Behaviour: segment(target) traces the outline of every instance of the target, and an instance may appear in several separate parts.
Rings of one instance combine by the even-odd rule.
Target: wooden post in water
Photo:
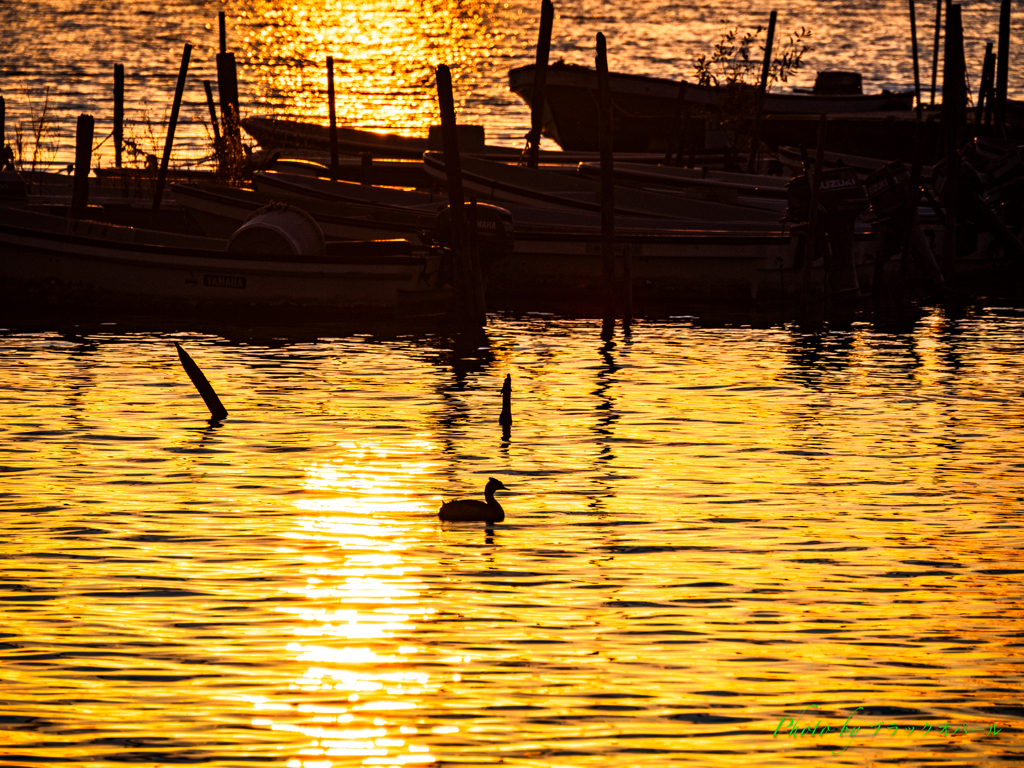
[[[987,55],[988,60],[987,65],[989,69],[989,80],[988,89],[986,93],[984,115],[984,122],[986,126],[991,126],[993,121],[995,96],[995,72],[997,56],[995,52],[988,53],[992,48],[992,43],[987,43]]]
[[[538,164],[540,142],[543,125],[546,85],[546,77],[553,23],[554,9],[551,0],[542,0],[541,17],[537,48],[533,92],[531,107],[531,128],[529,139],[528,167],[535,168]]]
[[[163,190],[166,181],[175,130],[185,84],[192,45],[186,42],[183,50],[180,68],[175,91],[164,150],[158,175],[157,184],[154,194],[153,210],[155,214],[159,209]]]
[[[1006,106],[1008,83],[1008,69],[1010,40],[1011,0],[1002,0],[1000,12],[1000,18],[996,67],[995,102],[995,111],[996,121],[1002,136],[1006,138]]]
[[[364,185],[372,185],[373,167],[373,157],[371,152],[360,152],[360,182]]]
[[[330,167],[331,176],[332,180],[337,180],[338,176],[338,140],[335,105],[334,66],[334,61],[333,56],[327,56],[327,63],[328,94],[329,110],[329,134],[331,162]]]
[[[945,142],[946,179],[942,195],[945,212],[945,226],[942,270],[945,275],[952,275],[953,267],[957,254],[959,177],[960,163],[959,151],[960,141],[959,132],[964,95],[964,73],[961,65],[963,55],[956,50],[959,45],[962,50],[961,6],[947,1],[946,35],[944,56],[945,62],[943,84],[942,120]]]
[[[512,423],[511,406],[511,394],[512,390],[511,375],[507,374],[502,387],[502,409],[499,418],[499,424],[504,427],[510,427]]]
[[[673,152],[676,158],[675,165],[679,165],[685,139],[685,133],[682,126],[682,121],[685,110],[685,102],[687,87],[687,82],[684,80],[680,82],[672,118],[672,129],[663,164],[667,166],[672,162]]]
[[[486,321],[482,280],[480,269],[470,245],[462,180],[460,155],[451,76],[449,66],[441,64],[436,67],[436,82],[441,120],[446,180],[451,217],[456,261],[455,288],[461,319],[469,325],[482,326]]]
[[[113,136],[115,155],[115,167],[119,169],[122,165],[123,135],[124,105],[124,65],[115,63],[114,70],[114,115]]]
[[[991,115],[993,98],[992,96],[995,65],[995,56],[992,42],[988,42],[983,62],[981,82],[979,86],[974,121],[974,134],[976,138],[980,137],[982,125],[986,114]]]
[[[914,130],[911,171],[912,180],[916,183],[919,178],[922,165],[921,156],[921,144],[923,108],[921,93],[918,46],[917,42],[916,21],[915,0],[909,0],[909,5],[915,90],[915,106],[916,118]]]
[[[215,153],[222,171],[225,171],[225,160],[216,112],[215,103],[213,96],[211,83],[208,80],[204,82],[204,87],[214,140]]]
[[[954,84],[956,99],[955,103],[956,129],[956,147],[958,152],[968,141],[967,122],[967,101],[971,96],[968,88],[966,63],[964,34],[962,22],[962,7],[961,3],[956,3],[952,21],[953,35],[951,52],[954,58],[955,74],[957,78]],[[951,9],[955,5],[950,3]],[[947,36],[951,33],[947,30]]]
[[[3,96],[0,96],[0,171],[7,170],[8,166],[12,162],[8,153],[10,152],[6,144],[5,135],[5,100]]]
[[[818,207],[819,179],[823,167],[825,146],[827,133],[827,114],[820,114],[819,120],[816,151],[813,174],[808,176],[810,197],[808,217],[808,227],[803,264],[803,286],[805,301],[809,298],[809,287],[808,282],[811,263],[815,260],[818,236]]]
[[[614,212],[614,178],[612,132],[612,110],[605,35],[597,33],[596,65],[599,88],[599,140],[600,174],[601,229],[602,237],[601,244],[604,297],[602,336],[609,339],[614,330],[615,319]]]
[[[919,121],[922,113],[921,92],[918,47],[917,40],[916,23],[915,0],[909,0],[909,5],[911,32],[912,51],[915,92],[915,101],[918,119]]]
[[[759,151],[759,143],[760,127],[762,118],[764,101],[770,72],[772,51],[777,15],[777,10],[771,10],[761,76],[757,96],[757,103],[751,138],[748,163],[748,173],[755,173]]]
[[[239,123],[240,115],[236,65],[234,54],[227,51],[225,12],[219,12],[220,42],[220,52],[216,57],[218,80],[218,88],[221,110],[221,123],[225,161],[229,164],[239,161],[241,152],[241,140]]]
[[[89,193],[89,183],[88,178],[91,162],[92,145],[94,134],[94,120],[92,116],[87,114],[81,114],[77,121],[74,175],[71,206],[71,217],[76,218],[84,217],[87,208]]]
[[[174,342],[181,364],[210,411],[212,420],[221,420],[227,417],[228,413],[206,377],[198,366],[178,342]]]
[[[936,93],[937,78],[939,63],[939,49],[941,29],[941,23],[942,7],[944,0],[936,0],[936,12],[934,38],[934,44],[932,74],[930,98],[930,104],[934,106]]]
[[[467,208],[468,253],[470,258],[471,269],[479,270],[478,224],[479,226],[476,194],[470,194],[470,199]]]

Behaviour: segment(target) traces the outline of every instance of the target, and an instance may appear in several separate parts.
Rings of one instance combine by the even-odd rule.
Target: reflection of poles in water
[[[62,340],[75,345],[67,352],[73,361],[82,363],[82,373],[70,377],[68,384],[70,392],[65,406],[68,411],[74,414],[72,418],[77,420],[79,418],[78,412],[84,412],[86,408],[81,401],[83,394],[96,383],[92,370],[91,357],[99,350],[99,346],[95,341],[76,334],[61,333]]]
[[[612,473],[612,464],[616,458],[609,441],[613,434],[613,428],[619,417],[614,408],[615,402],[609,392],[614,381],[614,375],[619,369],[612,354],[615,343],[609,340],[599,350],[604,363],[596,377],[596,386],[592,393],[600,400],[595,409],[599,415],[595,423],[594,431],[599,450],[595,460],[595,470],[604,470],[595,473],[595,479],[602,491],[594,494],[592,500],[588,506],[595,511],[602,511],[603,499],[613,497],[614,481],[615,477]]]
[[[441,445],[440,452],[444,455],[453,458],[459,454],[461,441],[458,431],[463,423],[468,419],[470,412],[460,396],[466,385],[469,374],[484,372],[495,362],[489,339],[484,329],[470,329],[452,336],[450,351],[442,354],[439,363],[451,365],[452,377],[445,381],[440,381],[432,390],[442,401],[440,414],[436,418],[437,432]],[[447,477],[454,478],[457,470],[453,465],[444,470]]]
[[[222,421],[211,418],[207,425],[197,430],[199,434],[198,446],[203,446],[210,441],[211,438],[215,436],[216,430],[224,426]]]
[[[211,420],[218,421],[224,419],[229,415],[202,371],[178,342],[174,342],[181,363],[186,372],[205,402],[211,413]]]

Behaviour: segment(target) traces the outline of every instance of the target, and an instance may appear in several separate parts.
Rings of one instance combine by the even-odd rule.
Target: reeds
[[[41,104],[34,96],[30,88],[22,86],[21,92],[29,112],[28,125],[19,121],[13,128],[13,140],[11,144],[15,167],[22,171],[34,175],[36,171],[52,166],[60,148],[62,116],[58,115],[51,102],[49,85],[43,89]]]
[[[56,108],[51,86],[33,89],[23,85],[18,91],[19,99],[27,109],[27,119],[13,122],[8,118],[6,128],[14,167],[32,183],[40,172],[53,170],[63,149],[73,148],[73,137],[67,142],[64,128],[69,116]],[[172,168],[215,171],[219,180],[228,183],[238,183],[243,179],[248,162],[249,149],[242,142],[222,141],[219,146],[215,141],[210,121],[201,114],[184,118],[180,121],[201,125],[204,137],[199,156],[176,147],[171,154]],[[132,119],[125,118],[123,130],[123,167],[140,175],[156,172],[167,134],[169,107],[164,107],[162,114],[156,119],[150,107],[146,102],[136,111]],[[103,167],[102,157],[94,154],[112,139],[113,130],[96,140],[93,150],[97,167]],[[62,161],[59,170],[71,172],[71,161],[65,165]],[[0,137],[1,148],[5,137]]]

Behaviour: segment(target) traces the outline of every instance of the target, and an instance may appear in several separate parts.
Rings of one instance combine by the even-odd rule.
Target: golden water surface
[[[955,318],[935,309],[904,330],[860,324],[819,328],[704,326],[690,318],[644,322],[606,346],[593,322],[492,316],[485,339],[455,342],[443,333],[156,332],[109,324],[46,332],[0,331],[0,766],[361,766],[450,765],[570,766],[1011,765],[1024,749],[1021,514],[1024,479],[1023,312],[991,308]],[[435,510],[444,498],[476,496],[492,475],[506,483],[504,524],[439,524]],[[193,353],[231,414],[214,425],[176,359],[175,339]],[[497,423],[504,375],[512,375],[514,424],[506,441]]]
[[[25,157],[56,169],[74,160],[75,118],[84,111],[96,117],[96,164],[113,165],[112,132],[114,63],[126,67],[126,136],[142,157],[161,154],[184,43],[194,44],[175,143],[175,163],[194,162],[213,153],[203,80],[216,81],[215,55],[219,48],[218,12],[226,13],[228,49],[236,55],[242,115],[286,115],[328,124],[326,58],[334,56],[338,124],[422,136],[438,119],[433,70],[440,63],[451,65],[460,121],[483,125],[490,142],[521,147],[530,124],[529,110],[508,88],[508,69],[534,62],[540,4],[538,0],[212,0],[6,0],[0,6],[0,94],[7,100],[7,143],[21,130]],[[856,70],[863,74],[866,92],[914,89],[907,0],[795,0],[767,5],[749,0],[718,0],[710,4],[630,0],[557,0],[550,59],[593,65],[596,33],[607,35],[611,70],[693,80],[695,56],[709,54],[726,29],[765,26],[771,8],[779,10],[778,46],[803,26],[813,32],[803,66],[782,88],[812,85],[818,69]],[[1000,0],[982,0],[962,6],[971,90],[977,89],[986,42],[996,42]],[[916,2],[921,77],[926,93],[931,85],[935,3]],[[1024,98],[1020,9],[1015,10],[1009,89],[1011,97]]]

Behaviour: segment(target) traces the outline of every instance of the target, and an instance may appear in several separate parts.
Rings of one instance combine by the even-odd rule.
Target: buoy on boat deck
[[[221,420],[227,417],[228,413],[202,371],[189,355],[178,342],[174,342],[180,362],[209,409],[213,420]]]
[[[321,228],[311,215],[300,209],[283,203],[272,203],[253,212],[232,236],[227,247],[228,253],[243,253],[322,258],[326,252],[326,241]]]

